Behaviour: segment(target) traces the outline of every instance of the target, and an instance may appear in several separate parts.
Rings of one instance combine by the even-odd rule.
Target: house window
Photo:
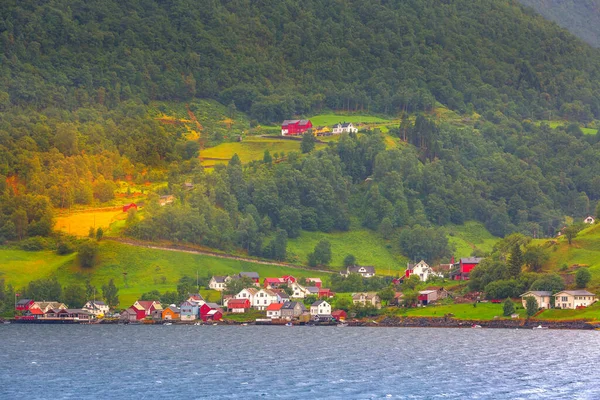
[[[562,296],[561,299],[561,301],[566,302],[568,300],[566,296]]]

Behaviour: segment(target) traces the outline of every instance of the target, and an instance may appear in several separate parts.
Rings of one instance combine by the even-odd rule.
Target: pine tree
[[[519,276],[521,272],[522,265],[524,264],[524,260],[522,251],[520,246],[517,242],[513,247],[508,264],[508,271],[511,277],[515,278]]]

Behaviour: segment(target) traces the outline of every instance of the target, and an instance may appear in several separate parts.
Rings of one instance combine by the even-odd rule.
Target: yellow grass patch
[[[100,227],[106,232],[112,222],[126,218],[127,214],[122,212],[121,207],[108,210],[88,211],[72,213],[69,215],[61,215],[56,218],[55,229],[78,236],[87,236],[89,232],[90,227],[95,227],[96,229]]]

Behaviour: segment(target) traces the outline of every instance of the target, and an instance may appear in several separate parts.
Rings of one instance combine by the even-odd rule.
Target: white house
[[[283,303],[271,303],[266,309],[266,314],[267,318],[276,319],[282,318],[281,317],[281,310],[283,306]]]
[[[327,302],[324,300],[320,300],[313,303],[310,308],[310,313],[311,317],[320,316],[330,316],[331,314],[331,305]]]
[[[348,266],[345,273],[342,271],[341,275],[347,276],[351,273],[356,273],[361,275],[366,278],[369,278],[375,276],[375,267],[371,266]]]
[[[352,295],[353,304],[357,305],[358,304],[365,306],[367,305],[371,305],[379,309],[381,308],[381,300],[377,294],[378,293],[356,293]]]
[[[573,290],[569,291],[565,290],[557,293],[554,295],[555,299],[555,307],[565,309],[575,309],[578,307],[586,307],[591,305],[597,301],[597,296],[594,294],[585,290]]]
[[[252,307],[258,310],[265,310],[270,304],[279,302],[279,298],[277,294],[271,290],[267,289],[260,289],[253,295],[253,299],[251,301]]]
[[[235,299],[248,299],[250,302],[251,307],[254,303],[253,302],[255,294],[260,290],[256,288],[244,288],[246,289],[242,289],[239,293],[235,295]]]
[[[551,299],[552,293],[549,291],[528,291],[520,296],[522,300],[523,307],[526,308],[526,297],[534,297],[537,302],[539,308],[548,309],[551,307]]]
[[[339,123],[333,126],[332,134],[333,133],[334,134],[349,133],[353,132],[354,133],[358,132],[358,128],[354,127],[353,123],[349,123],[343,122],[345,123]]]
[[[310,295],[311,294],[309,290],[305,287],[301,285],[297,282],[292,282],[289,287],[291,288],[293,292],[291,296],[289,297],[294,298],[298,298],[302,299]]]
[[[226,287],[226,283],[231,279],[229,276],[213,276],[209,282],[209,288],[213,290],[219,291],[223,291]]]
[[[422,260],[416,264],[412,264],[408,263],[406,268],[405,275],[408,279],[412,274],[418,276],[421,281],[427,281],[429,277],[440,277],[444,275],[437,273],[423,260]]]
[[[92,300],[93,301],[89,301],[81,308],[84,310],[96,316],[100,316],[101,315],[103,316],[109,313],[109,306],[107,305],[102,301],[98,301]]]
[[[588,217],[584,219],[584,223],[589,224],[594,224],[595,222],[595,220],[593,216],[588,216]]]

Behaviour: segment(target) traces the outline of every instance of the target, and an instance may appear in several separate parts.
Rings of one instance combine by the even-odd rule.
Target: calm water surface
[[[0,399],[124,399],[285,398],[362,399],[381,398],[426,399],[600,399],[600,332],[566,331],[376,328],[221,326],[87,326],[17,325],[0,325]]]

